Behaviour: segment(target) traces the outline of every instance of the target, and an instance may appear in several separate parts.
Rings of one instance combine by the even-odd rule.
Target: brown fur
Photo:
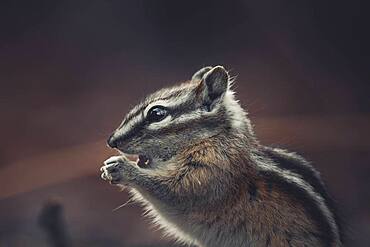
[[[331,222],[331,213],[322,198],[308,181],[304,181],[299,174],[280,167],[264,152],[265,148],[256,141],[250,122],[230,91],[228,74],[222,67],[218,66],[211,69],[204,69],[197,73],[196,79],[202,74],[202,80],[197,80],[174,89],[164,89],[147,98],[147,102],[137,106],[113,135],[108,142],[111,146],[128,153],[142,153],[154,156],[153,167],[144,170],[124,157],[111,157],[102,168],[102,177],[112,183],[127,185],[131,188],[135,199],[142,202],[146,207],[149,213],[169,234],[173,235],[185,243],[205,247],[219,247],[228,246],[232,247],[283,246],[341,246],[335,223]],[[142,125],[145,121],[133,123],[137,128],[129,128],[131,119],[139,116],[149,103],[166,97],[178,102],[188,102],[187,107],[178,105],[177,112],[196,112],[200,114],[188,116],[187,121],[176,124],[176,113],[172,124],[167,123],[154,130],[150,130]],[[318,175],[312,173],[311,182],[317,187],[323,186]],[[307,171],[307,164],[298,164],[295,168]],[[325,238],[327,232],[333,236]],[[206,78],[211,85],[205,85]]]
[[[207,189],[215,179],[226,184],[225,187],[232,188],[231,193],[226,195],[224,200],[213,202],[208,197],[206,207],[201,203],[193,202],[191,210],[182,211],[185,221],[195,224],[204,224],[222,229],[231,227],[235,231],[243,229],[248,233],[257,237],[255,246],[267,246],[262,243],[270,243],[270,246],[302,246],[303,242],[289,239],[289,235],[300,234],[304,232],[313,232],[317,230],[300,205],[289,195],[275,188],[269,188],[268,181],[264,181],[259,178],[256,171],[250,163],[244,158],[239,157],[239,152],[233,144],[227,151],[218,148],[220,144],[218,139],[214,138],[197,143],[182,152],[177,162],[182,165],[172,170],[168,170],[155,178],[172,190],[173,194],[180,198],[190,194],[192,198],[198,198],[193,195],[207,196]],[[258,195],[256,201],[251,201],[248,191],[248,187],[251,183],[255,184]],[[201,163],[205,167],[189,168],[189,161]],[[230,173],[230,179],[224,179],[229,177],[223,175]],[[292,232],[293,225],[297,232]]]

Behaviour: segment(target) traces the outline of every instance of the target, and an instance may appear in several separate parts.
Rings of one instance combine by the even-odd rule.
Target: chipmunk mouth
[[[151,161],[151,159],[145,155],[139,154],[131,154],[123,153],[124,156],[129,160],[136,163],[140,168],[146,168],[150,167]]]

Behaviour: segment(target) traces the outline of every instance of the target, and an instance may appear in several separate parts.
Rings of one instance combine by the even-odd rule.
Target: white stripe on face
[[[168,115],[167,117],[162,120],[163,121],[151,123],[148,127],[148,129],[153,130],[157,130],[165,127],[168,126],[172,119],[172,116]]]
[[[162,122],[153,123],[148,127],[149,129],[156,130],[166,127],[170,125],[175,125],[189,122],[193,120],[200,119],[203,117],[214,115],[218,114],[218,109],[221,107],[215,107],[211,112],[207,112],[203,110],[198,109],[182,115],[176,118],[172,118],[170,115],[171,118],[167,119],[168,117],[161,121]]]
[[[150,109],[155,106],[162,106],[167,107],[172,106],[171,103],[173,104],[174,103],[169,101],[171,100],[159,100],[155,101],[149,104],[148,105],[145,109],[144,112],[144,117],[146,117]]]
[[[231,118],[233,127],[240,129],[244,127],[245,116],[245,112],[241,108],[236,100],[234,99],[232,91],[228,90],[225,95],[223,100],[213,108],[211,112],[207,112],[203,110],[199,109],[188,113],[183,114],[175,119],[170,115],[165,118],[159,122],[151,123],[147,128],[151,130],[156,130],[161,129],[167,127],[172,124],[180,124],[188,122],[192,120],[199,119],[204,116],[208,116],[216,114],[222,105],[226,106],[227,111],[230,118]],[[188,95],[183,95],[179,96],[175,96],[171,98],[163,100],[157,100],[147,105],[145,109],[142,114],[138,114],[116,131],[115,135],[118,136],[124,135],[132,130],[134,126],[143,121],[144,121],[149,111],[155,106],[161,106],[174,109],[178,108],[180,105],[185,103],[189,99]]]
[[[174,109],[185,102],[188,98],[185,96],[181,96],[183,97],[174,97],[169,99],[163,100],[158,100],[151,103],[145,108],[144,112],[144,116],[146,117],[149,110],[154,106],[163,106],[169,108],[174,108]]]
[[[174,124],[180,124],[188,122],[194,120],[199,119],[205,116],[209,116],[217,114],[222,105],[228,104],[226,108],[230,111],[236,111],[234,115],[240,115],[238,121],[242,121],[245,117],[244,111],[240,110],[241,108],[238,104],[233,97],[232,92],[226,92],[228,93],[224,96],[230,98],[227,100],[225,100],[218,104],[209,112],[199,109],[183,114],[175,119],[171,118],[166,118],[160,122],[152,123],[148,128],[153,130],[157,130],[168,126]],[[169,100],[161,101],[157,101],[150,104],[145,110],[145,115],[154,105],[159,105],[167,107],[171,107],[175,109],[180,105],[185,102],[186,102],[187,98],[183,97],[174,102]],[[238,123],[237,127],[240,127],[241,124]],[[232,119],[233,125],[234,127],[234,119]],[[236,105],[240,107],[236,107]]]
[[[167,107],[175,108],[186,101],[186,97],[184,97],[178,98],[174,97],[166,100],[158,100],[151,103],[145,108],[144,112],[140,113],[140,112],[129,121],[116,130],[114,134],[115,137],[122,136],[128,133],[139,123],[145,120],[149,110],[154,106],[158,106],[156,105]],[[166,126],[166,124],[170,122],[172,118],[173,117],[169,116],[159,122],[150,124],[148,128],[151,129],[158,129]]]
[[[159,122],[153,123],[148,126],[148,129],[155,130],[156,130],[167,127],[170,125],[174,125],[183,123],[188,122],[192,120],[198,119],[202,117],[202,111],[200,110],[196,110],[187,114],[184,114],[174,119],[170,116],[167,117],[163,120]]]
[[[151,109],[155,106],[163,106],[163,107],[176,109],[177,107],[187,101],[187,97],[180,97],[182,98],[175,97],[165,100],[158,100],[153,102],[148,105],[144,111],[144,117],[145,119],[147,115],[150,110]],[[173,119],[171,115],[169,115],[161,121],[159,122],[151,123],[148,127],[148,129],[155,130],[157,130],[165,127],[169,125],[172,119]]]
[[[115,137],[120,136],[122,136],[128,133],[139,123],[143,121],[143,115],[139,113],[135,116],[127,123],[123,125],[115,131],[114,135]]]

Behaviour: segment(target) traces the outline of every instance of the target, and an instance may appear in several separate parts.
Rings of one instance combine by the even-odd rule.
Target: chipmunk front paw
[[[113,156],[104,161],[104,166],[101,167],[100,170],[102,172],[101,177],[103,179],[110,182],[112,184],[124,184],[128,182],[128,177],[130,176],[133,166],[133,165],[129,163],[132,162],[126,159],[122,156]]]

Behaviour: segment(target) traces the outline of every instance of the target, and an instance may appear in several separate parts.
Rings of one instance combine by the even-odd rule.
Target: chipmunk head
[[[148,96],[144,101],[133,108],[126,116],[121,124],[108,139],[108,145],[119,150],[127,155],[127,157],[134,157],[138,158],[139,165],[144,163],[148,166],[166,161],[188,146],[216,135],[227,135],[233,132],[238,132],[249,131],[249,123],[243,110],[235,99],[233,93],[230,88],[230,79],[226,70],[221,66],[214,67],[205,67],[195,73],[190,81],[174,87],[160,90]]]

